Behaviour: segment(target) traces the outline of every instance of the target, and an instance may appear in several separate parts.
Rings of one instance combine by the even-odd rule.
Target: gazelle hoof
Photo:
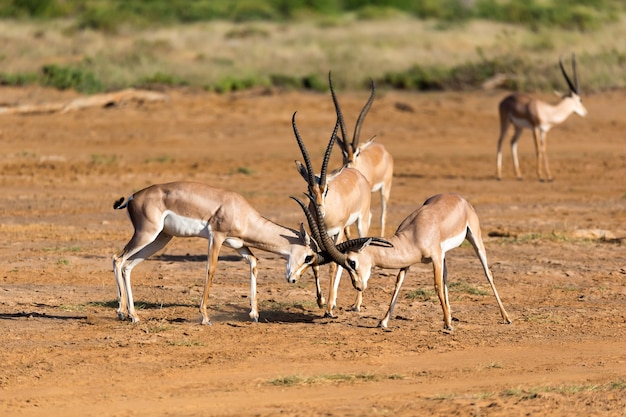
[[[325,318],[336,318],[336,316],[330,312],[325,312],[324,317]]]

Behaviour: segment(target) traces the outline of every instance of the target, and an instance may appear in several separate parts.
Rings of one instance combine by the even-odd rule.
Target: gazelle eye
[[[355,270],[356,270],[356,261],[349,259],[347,262],[347,263],[350,268],[350,269]]]
[[[308,264],[312,262],[314,258],[312,255],[307,255],[305,258],[305,263]]]

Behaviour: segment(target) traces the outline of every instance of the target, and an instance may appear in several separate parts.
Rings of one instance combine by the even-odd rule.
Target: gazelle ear
[[[361,252],[373,242],[372,238],[368,238],[360,247],[355,250],[359,253]]]
[[[303,223],[300,223],[300,230],[299,232],[301,237],[303,241],[306,246],[309,246],[311,242],[311,238],[310,236],[305,229]]]
[[[301,162],[296,160],[295,162],[297,170],[304,179],[308,183],[309,178],[307,168]]]

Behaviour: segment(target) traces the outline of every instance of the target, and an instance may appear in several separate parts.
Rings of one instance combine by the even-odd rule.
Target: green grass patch
[[[484,296],[489,294],[488,292],[475,287],[468,283],[464,281],[457,281],[448,284],[450,292],[463,293],[474,295]]]
[[[328,383],[352,383],[378,381],[382,379],[397,380],[404,379],[404,376],[397,374],[381,377],[373,374],[365,373],[358,374],[325,374],[308,377],[297,375],[293,375],[276,378],[268,381],[269,384],[279,386],[295,386],[310,385]]]

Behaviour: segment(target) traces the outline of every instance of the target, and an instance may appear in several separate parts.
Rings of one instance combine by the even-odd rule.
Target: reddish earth
[[[505,178],[494,180],[498,101],[506,92],[446,93],[433,94],[380,92],[362,131],[365,138],[375,134],[396,159],[388,227],[391,231],[431,194],[456,191],[473,203],[480,217],[490,263],[500,295],[514,323],[505,325],[470,245],[464,245],[448,254],[449,275],[451,296],[455,330],[443,333],[441,308],[433,292],[431,265],[415,265],[409,273],[388,332],[376,327],[389,303],[396,270],[374,270],[360,314],[348,310],[356,294],[346,276],[341,282],[336,320],[321,317],[310,271],[294,286],[284,280],[284,260],[258,250],[260,323],[249,322],[248,265],[227,248],[223,252],[209,302],[213,326],[201,326],[198,306],[204,280],[206,240],[176,239],[162,252],[133,270],[133,289],[141,323],[119,322],[111,258],[129,239],[133,230],[125,213],[111,209],[115,200],[147,185],[181,179],[200,181],[241,193],[266,217],[293,228],[305,219],[289,195],[300,195],[306,189],[292,162],[300,157],[290,125],[292,112],[298,111],[298,126],[318,166],[334,123],[333,105],[328,94],[248,92],[221,96],[201,92],[171,91],[169,101],[46,114],[0,116],[1,230],[0,299],[0,416],[177,415],[297,416],[426,415],[520,416],[622,416],[626,414],[626,133],[625,92],[618,91],[585,97],[589,117],[572,116],[550,133],[548,152],[555,181],[538,183],[531,134],[525,131],[519,146],[524,181],[515,181],[508,144],[504,154]],[[37,89],[2,89],[3,104],[30,104],[72,99],[74,94]],[[368,94],[343,92],[340,97],[350,127]],[[378,233],[378,196],[374,197],[372,233]]]

